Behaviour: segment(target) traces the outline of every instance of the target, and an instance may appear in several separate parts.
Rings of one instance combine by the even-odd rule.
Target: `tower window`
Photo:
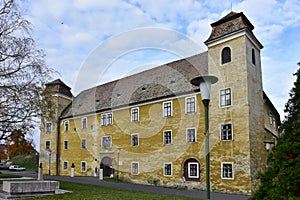
[[[253,50],[252,48],[252,64],[255,65],[256,65],[255,52],[254,48]]]
[[[222,60],[222,64],[224,64],[230,62],[231,62],[231,49],[228,47],[224,47],[226,48],[223,48],[221,56]]]

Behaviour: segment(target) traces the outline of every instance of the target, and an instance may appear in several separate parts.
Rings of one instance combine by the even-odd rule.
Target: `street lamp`
[[[121,148],[119,146],[117,149],[118,156],[117,161],[117,181],[119,181],[119,160]]]
[[[218,78],[214,76],[210,75],[206,75],[204,76],[200,76],[196,77],[191,80],[191,84],[195,85],[196,86],[200,86],[200,91],[205,110],[205,132],[206,156],[206,189],[207,199],[209,200],[210,198],[210,156],[209,137],[209,107],[210,97],[211,85],[217,82]]]
[[[50,177],[51,174],[51,149],[49,149],[49,168],[48,173]]]

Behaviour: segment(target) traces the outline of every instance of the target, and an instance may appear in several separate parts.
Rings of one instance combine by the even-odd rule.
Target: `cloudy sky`
[[[229,1],[219,0],[161,0],[157,1],[141,0],[41,0],[37,1],[27,1],[20,6],[22,10],[33,26],[33,35],[38,47],[45,50],[47,64],[59,72],[53,78],[59,78],[72,88],[72,92],[76,95],[81,91],[95,85],[122,77],[150,67],[199,53],[208,50],[203,42],[208,38],[211,30],[210,24],[216,21],[227,14],[232,10],[236,12],[243,12],[255,27],[254,33],[264,46],[261,53],[262,59],[263,81],[264,90],[277,108],[283,118],[283,109],[288,97],[289,91],[293,85],[294,78],[292,74],[297,70],[297,64],[300,60],[300,4],[299,0],[233,0]]]

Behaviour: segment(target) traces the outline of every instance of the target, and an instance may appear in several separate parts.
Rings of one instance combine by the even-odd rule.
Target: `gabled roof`
[[[208,64],[208,54],[206,52],[182,59],[166,64],[117,80],[100,85],[83,91],[77,96],[73,100],[66,110],[62,113],[61,118],[66,118],[88,114],[102,112],[116,108],[128,106],[151,101],[171,97],[178,95],[192,92],[199,88],[190,84],[191,79],[199,75],[203,75],[207,74]]]

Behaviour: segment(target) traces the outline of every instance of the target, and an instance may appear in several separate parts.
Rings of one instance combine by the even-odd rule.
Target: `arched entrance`
[[[184,163],[183,168],[183,177],[184,177],[186,181],[195,181],[199,182],[201,179],[201,168],[199,163],[196,159],[192,158],[188,158]]]
[[[113,159],[109,157],[105,156],[107,157],[103,157],[100,164],[100,168],[103,169],[103,177],[111,177],[109,176],[113,175]]]

